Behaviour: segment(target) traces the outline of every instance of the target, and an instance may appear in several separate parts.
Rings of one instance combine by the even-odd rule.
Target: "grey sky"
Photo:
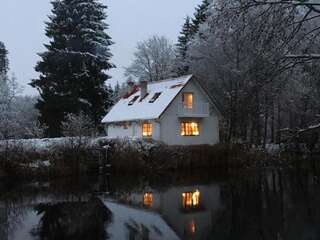
[[[196,6],[202,0],[100,0],[108,6],[108,18],[107,22],[110,26],[109,32],[115,44],[112,48],[113,57],[112,61],[117,65],[117,69],[110,71],[114,82],[123,80],[123,67],[128,66],[132,59],[134,50],[137,42],[145,39],[155,34],[168,36],[174,43],[183,24],[185,15],[192,15]],[[0,7],[0,40],[5,43],[9,51],[10,68],[15,74],[20,84],[25,88],[24,93],[29,95],[37,92],[26,84],[31,80],[39,75],[34,71],[34,67],[39,58],[36,53],[44,51],[43,44],[48,41],[44,33],[45,26],[44,21],[47,21],[47,17],[50,13],[51,7],[50,0],[1,0]]]

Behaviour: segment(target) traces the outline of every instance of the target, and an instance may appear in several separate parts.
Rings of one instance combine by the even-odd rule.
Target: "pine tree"
[[[32,80],[31,85],[39,91],[41,97],[36,106],[40,112],[39,120],[42,124],[47,126],[47,135],[53,137],[61,135],[61,124],[65,119],[68,114],[78,114],[82,112],[90,117],[96,126],[100,123],[102,117],[110,106],[110,91],[106,85],[106,82],[110,77],[104,72],[115,66],[109,62],[112,55],[109,48],[113,43],[110,37],[105,31],[109,26],[104,22],[107,17],[105,11],[106,7],[97,0],[54,0],[52,3],[53,7],[52,14],[46,24],[46,35],[51,41],[46,47],[46,52],[40,54],[41,60],[36,66],[36,71],[40,73],[40,78]]]
[[[186,59],[187,55],[188,45],[192,37],[191,28],[192,27],[190,17],[187,17],[180,33],[180,36],[178,37],[177,52],[177,58],[178,64],[177,62],[178,67],[177,71],[179,76],[180,75],[184,75],[188,73],[189,73],[189,67],[186,63]]]
[[[115,104],[118,100],[119,100],[121,88],[119,83],[118,80],[113,90],[113,100]]]
[[[192,20],[192,24],[191,29],[192,35],[195,35],[199,30],[200,25],[206,21],[207,17],[207,10],[208,10],[211,3],[211,0],[203,0],[201,4],[197,6],[196,11]]]
[[[8,56],[8,52],[3,42],[0,41],[0,74],[4,76],[6,76],[9,68],[9,64],[7,54]]]

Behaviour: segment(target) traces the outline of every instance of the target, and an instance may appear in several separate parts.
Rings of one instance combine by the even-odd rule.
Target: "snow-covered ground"
[[[65,137],[61,138],[54,138],[32,139],[24,139],[16,140],[0,141],[0,151],[7,147],[11,148],[14,147],[18,147],[26,151],[30,150],[31,151],[41,152],[44,151],[50,151],[54,147],[65,146],[71,143],[79,140],[76,138]],[[134,138],[116,139],[112,139],[105,137],[100,137],[98,138],[92,138],[84,140],[87,144],[88,147],[94,147],[108,145],[112,144],[115,148],[121,151],[121,149],[133,148],[140,152],[142,151],[146,151],[155,146],[159,145],[159,143],[154,141],[147,141],[142,139]]]
[[[0,141],[0,150],[6,146],[11,147],[19,147],[25,150],[30,150],[41,151],[50,150],[53,146],[57,146],[66,144],[70,139],[71,138],[44,138],[42,139],[22,139],[16,140]]]

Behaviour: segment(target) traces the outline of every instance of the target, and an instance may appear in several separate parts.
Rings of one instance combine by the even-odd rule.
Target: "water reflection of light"
[[[196,230],[196,224],[194,220],[192,220],[189,224],[189,230],[191,234],[195,234]]]
[[[144,194],[143,199],[143,205],[147,207],[151,207],[153,202],[153,194],[149,192],[148,192]]]
[[[193,192],[188,192],[182,193],[182,200],[183,208],[195,208],[199,207],[200,203],[200,194],[199,190],[197,190]]]

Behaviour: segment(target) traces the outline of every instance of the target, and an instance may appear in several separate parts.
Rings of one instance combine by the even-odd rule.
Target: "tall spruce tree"
[[[191,26],[192,28],[190,17],[186,17],[186,19],[179,37],[178,36],[177,51],[177,58],[176,58],[178,62],[177,64],[178,66],[178,70],[177,68],[178,75],[184,75],[189,73],[189,67],[187,63],[186,64],[186,59],[187,55],[188,45],[192,37]]]
[[[9,63],[7,55],[8,55],[8,52],[6,48],[4,43],[0,41],[0,73],[2,76],[6,76],[9,68]]]
[[[185,75],[190,73],[190,65],[187,56],[188,50],[188,46],[190,42],[195,36],[199,31],[199,26],[207,20],[207,12],[212,1],[213,0],[203,0],[201,4],[196,7],[194,15],[194,18],[187,17],[178,38],[177,49],[177,54],[175,66],[175,72],[178,76]]]
[[[36,105],[40,112],[39,120],[42,124],[47,126],[47,135],[51,137],[61,136],[61,124],[69,113],[77,114],[82,112],[89,116],[97,126],[100,122],[102,117],[106,112],[112,103],[109,89],[105,82],[110,78],[105,71],[115,67],[110,61],[111,55],[109,46],[113,44],[110,37],[105,31],[109,27],[105,22],[106,17],[105,9],[108,8],[97,0],[54,0],[52,3],[53,7],[52,14],[49,18],[50,21],[46,23],[46,35],[50,39],[50,43],[45,46],[47,51],[38,55],[43,59],[35,66],[36,71],[40,73],[40,78],[32,80],[30,84],[39,91],[41,97]]]
[[[206,21],[207,17],[207,10],[208,10],[210,5],[212,1],[213,0],[203,0],[201,4],[197,6],[196,11],[192,20],[192,24],[191,29],[192,34],[194,35],[197,33],[198,33],[200,25]]]

